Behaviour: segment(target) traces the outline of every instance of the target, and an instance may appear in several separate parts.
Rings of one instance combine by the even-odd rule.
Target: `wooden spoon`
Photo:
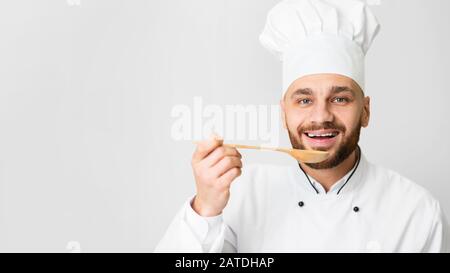
[[[288,154],[300,162],[307,163],[317,163],[323,161],[328,157],[329,153],[324,151],[309,150],[305,150],[289,148],[280,148],[276,147],[258,146],[247,145],[235,144],[223,144],[223,146],[246,149],[269,150],[283,152]],[[197,144],[199,142],[193,142]]]

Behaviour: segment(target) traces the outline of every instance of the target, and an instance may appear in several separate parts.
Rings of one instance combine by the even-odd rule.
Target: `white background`
[[[278,1],[272,0],[29,0],[6,1],[0,1],[0,251],[44,251],[69,252],[67,245],[71,240],[80,251],[152,251],[181,204],[195,191],[190,165],[190,158],[194,147],[190,141],[174,141],[171,136],[171,109],[179,103],[192,107],[194,96],[201,96],[205,104],[273,105],[278,103],[281,84],[281,65],[257,42],[267,11]],[[372,114],[369,128],[362,130],[361,148],[371,162],[393,169],[429,189],[450,216],[449,106],[450,28],[450,2],[446,0],[385,0],[373,9],[383,27],[367,56],[367,94],[371,96]],[[268,162],[282,164],[290,159],[283,155],[250,151],[244,153],[244,163]],[[286,136],[282,133],[282,145],[288,145]]]

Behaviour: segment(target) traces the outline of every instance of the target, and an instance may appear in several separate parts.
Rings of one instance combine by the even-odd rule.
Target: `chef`
[[[241,154],[235,149],[222,146],[222,140],[215,138],[201,142],[193,154],[192,163],[197,192],[194,197],[189,198],[177,214],[157,247],[155,252],[449,252],[449,229],[438,201],[425,189],[397,173],[369,162],[358,144],[361,128],[368,126],[370,114],[370,98],[364,94],[364,57],[379,29],[379,24],[370,10],[363,2],[355,0],[283,0],[269,11],[266,24],[260,38],[262,45],[279,58],[283,65],[283,91],[280,103],[283,115],[283,123],[288,133],[293,148],[329,151],[328,159],[319,163],[294,163],[288,166],[259,165],[242,167]]]

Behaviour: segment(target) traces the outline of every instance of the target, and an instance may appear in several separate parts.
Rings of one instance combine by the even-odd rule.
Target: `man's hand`
[[[197,193],[191,206],[199,215],[209,217],[221,214],[229,199],[230,193],[230,185],[236,177],[240,176],[242,166],[241,155],[236,148],[222,146],[223,141],[215,137],[211,139],[199,142],[192,158],[192,165],[194,176],[196,181]]]

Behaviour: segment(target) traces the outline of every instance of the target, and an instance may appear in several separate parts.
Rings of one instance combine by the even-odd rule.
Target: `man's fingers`
[[[230,169],[221,176],[220,179],[221,182],[224,183],[223,187],[230,187],[231,183],[235,180],[234,179],[241,175],[241,171],[242,172],[240,167],[235,167]]]
[[[242,158],[241,154],[239,152],[236,148],[221,146],[222,147],[218,147],[205,158],[204,159],[204,163],[201,163],[209,167],[211,167],[215,165],[223,158],[227,156],[236,156],[234,157]]]
[[[240,158],[235,156],[226,156],[221,159],[214,167],[212,167],[214,173],[216,177],[220,177],[226,173],[229,170],[235,167],[237,167],[241,168],[242,166],[242,162]]]
[[[195,151],[193,155],[192,161],[195,163],[200,161],[210,154],[212,151],[223,144],[223,140],[219,139],[208,139],[210,140],[205,140],[198,143]]]

